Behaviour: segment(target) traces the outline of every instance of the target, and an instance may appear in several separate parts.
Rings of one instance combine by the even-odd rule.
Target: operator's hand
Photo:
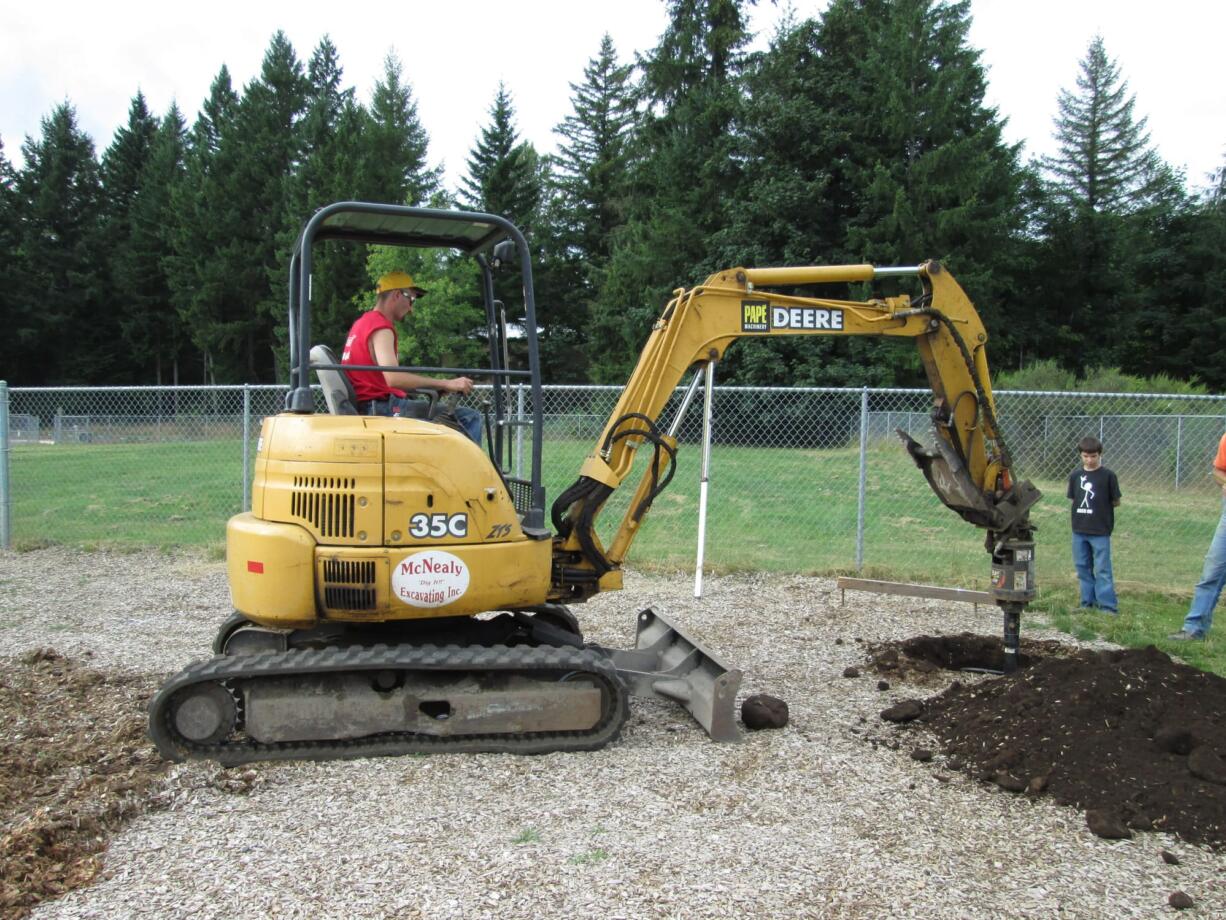
[[[445,382],[445,389],[450,392],[463,394],[467,394],[471,392],[473,388],[473,381],[467,377],[456,377]]]

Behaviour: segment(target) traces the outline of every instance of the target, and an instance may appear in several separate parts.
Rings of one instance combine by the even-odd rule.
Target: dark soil
[[[1063,650],[1057,656],[1033,644],[1024,648],[1028,659],[1015,674],[965,683],[956,679],[945,691],[924,701],[918,720],[939,737],[948,767],[963,767],[981,780],[1011,791],[1052,796],[1056,801],[1085,810],[1099,826],[1174,832],[1190,842],[1226,847],[1226,679],[1176,662],[1154,647],[1114,651]],[[965,636],[937,638],[922,637],[871,650],[874,665],[896,674],[923,673],[931,658],[982,667],[1000,659],[1000,640]],[[973,649],[989,653],[976,661]]]
[[[883,675],[893,675],[913,682],[941,685],[948,681],[948,671],[1002,671],[1004,664],[1003,648],[1000,638],[964,632],[955,636],[934,637],[923,635],[899,641],[870,645],[868,649],[872,666]],[[1070,654],[1069,647],[1058,642],[1023,639],[1019,651],[1019,667],[1024,668],[1043,658]]]
[[[109,831],[148,809],[167,769],[145,736],[147,701],[154,688],[152,678],[107,676],[44,649],[19,660],[0,663],[0,718],[4,727],[4,743],[0,751],[0,918],[22,918],[36,904],[88,883],[98,874]]]

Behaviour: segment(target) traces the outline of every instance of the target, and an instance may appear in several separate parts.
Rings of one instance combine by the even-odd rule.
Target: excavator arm
[[[900,432],[907,449],[942,502],[967,521],[987,530],[986,546],[992,557],[992,590],[1006,613],[1006,664],[1016,649],[1016,629],[1009,622],[1034,595],[1032,526],[1027,515],[1040,493],[1028,482],[1015,481],[1008,449],[997,420],[986,355],[987,333],[977,312],[956,280],[935,261],[911,268],[877,268],[871,265],[730,269],[713,274],[700,287],[677,291],[654,326],[632,374],[593,451],[583,463],[578,480],[560,495],[552,508],[555,527],[553,589],[557,599],[582,600],[600,590],[620,587],[620,566],[653,500],[668,482],[677,448],[675,434],[661,430],[659,416],[687,370],[720,360],[729,346],[738,339],[785,335],[888,336],[915,340],[933,393],[933,448],[925,448]],[[773,290],[831,283],[863,282],[906,275],[918,276],[923,293],[860,301],[845,301],[786,295]],[[631,472],[636,452],[646,444],[654,451],[622,522],[606,548],[594,529],[605,502]]]

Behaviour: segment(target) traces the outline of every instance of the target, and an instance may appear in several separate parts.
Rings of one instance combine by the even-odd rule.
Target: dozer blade
[[[716,742],[741,742],[742,736],[736,723],[735,704],[742,677],[742,671],[727,668],[710,652],[651,608],[638,613],[636,644],[634,649],[599,649],[611,659],[618,674],[633,696],[661,699],[681,704]]]

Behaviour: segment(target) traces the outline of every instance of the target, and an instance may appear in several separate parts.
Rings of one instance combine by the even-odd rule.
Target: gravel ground
[[[1196,916],[1226,916],[1226,857],[1160,833],[1109,842],[1091,835],[1079,811],[988,789],[959,773],[909,759],[909,740],[897,751],[867,741],[891,737],[877,713],[894,701],[934,691],[898,684],[882,693],[875,674],[845,679],[844,668],[865,663],[862,643],[967,630],[996,633],[997,615],[981,607],[850,593],[844,607],[831,579],[744,575],[707,578],[704,599],[692,598],[692,578],[627,575],[628,588],[576,609],[590,639],[606,644],[631,645],[635,611],[649,605],[686,626],[727,662],[744,670],[743,694],[766,691],[788,701],[792,722],[785,730],[752,734],[740,745],[713,745],[682,711],[638,700],[621,741],[599,753],[532,757],[457,755],[257,766],[238,782],[222,782],[214,765],[193,764],[172,768],[167,808],[140,816],[112,839],[100,881],[35,909],[35,918],[118,917],[575,917],[1151,917],[1167,912],[1173,890],[1193,896]],[[0,668],[31,649],[49,646],[100,670],[163,676],[206,654],[214,630],[229,611],[223,564],[188,555],[77,553],[57,548],[0,556]],[[1180,865],[1164,864],[1162,849],[1178,854]]]

